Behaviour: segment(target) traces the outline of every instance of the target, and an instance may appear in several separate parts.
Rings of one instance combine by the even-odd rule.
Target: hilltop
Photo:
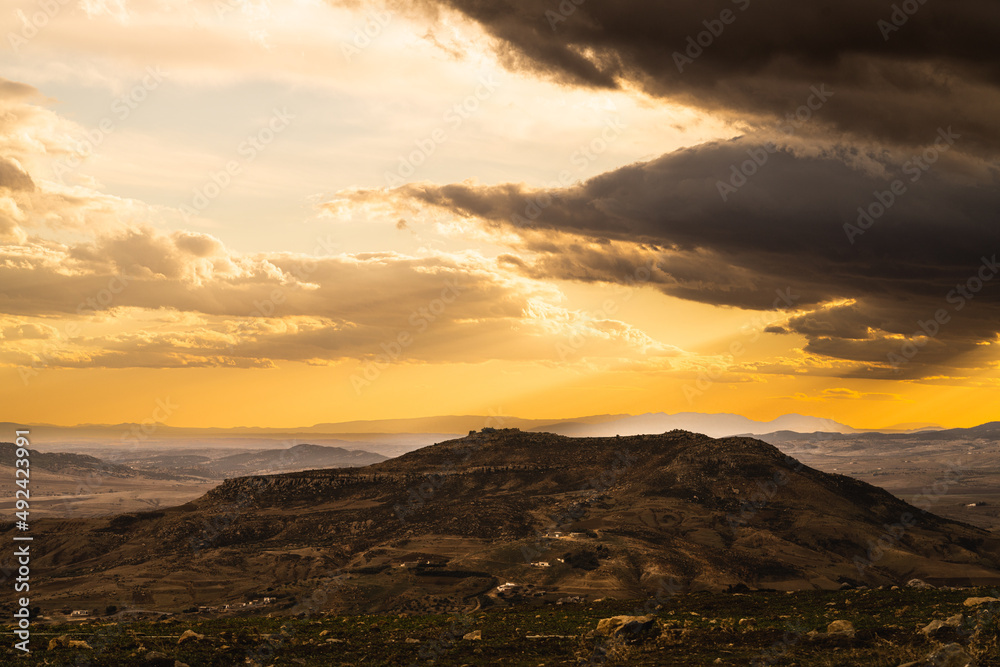
[[[38,568],[44,568],[36,598],[40,604],[111,600],[167,610],[268,596],[287,602],[310,593],[321,580],[340,582],[324,604],[338,610],[441,610],[497,603],[497,585],[512,581],[541,595],[627,598],[651,595],[668,583],[686,591],[734,589],[835,589],[845,584],[897,585],[915,577],[940,585],[994,585],[1000,582],[1000,540],[991,532],[935,516],[862,481],[815,471],[760,440],[737,437],[718,439],[682,431],[615,438],[572,438],[543,433],[488,429],[361,468],[311,471],[230,479],[192,503],[166,510],[82,521],[36,522],[34,529]]]

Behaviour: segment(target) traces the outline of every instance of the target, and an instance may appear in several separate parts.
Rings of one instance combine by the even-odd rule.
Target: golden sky
[[[64,424],[143,421],[165,397],[180,406],[167,422],[176,426],[295,426],[348,420],[496,412],[530,418],[654,412],[730,412],[765,421],[787,413],[813,414],[867,429],[914,422],[967,427],[996,419],[1000,315],[992,260],[997,252],[997,159],[992,106],[1000,97],[988,77],[958,61],[942,74],[934,52],[903,59],[857,44],[808,65],[791,65],[809,36],[787,36],[746,4],[745,29],[677,69],[675,56],[715,9],[690,3],[632,18],[665,31],[645,45],[596,0],[554,20],[548,4],[513,0],[507,18],[484,14],[472,1],[393,3],[239,0],[88,0],[45,4],[16,0],[0,12],[0,244],[0,421]],[[774,28],[767,57],[739,59],[740,43]],[[858,229],[859,212],[891,195],[888,211]]]

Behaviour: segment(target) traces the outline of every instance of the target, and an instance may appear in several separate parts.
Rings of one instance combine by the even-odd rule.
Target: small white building
[[[77,617],[90,616],[91,614],[90,610],[73,610],[70,615],[72,617]]]
[[[550,567],[550,563],[548,562],[532,562],[531,565],[535,567],[544,568]]]

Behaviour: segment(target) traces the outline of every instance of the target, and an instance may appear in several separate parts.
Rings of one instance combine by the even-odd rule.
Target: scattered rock
[[[48,646],[48,650],[53,650],[59,648],[64,648],[68,647],[69,640],[68,635],[63,635],[49,640]]]
[[[186,643],[192,641],[196,641],[204,639],[205,635],[197,633],[189,629],[182,633],[177,642],[178,645]]]
[[[648,615],[646,616],[619,616],[601,619],[595,632],[596,636],[605,636],[623,639],[630,643],[640,643],[648,639],[654,638],[660,634],[655,616]]]
[[[923,634],[930,638],[936,637],[943,634],[954,633],[961,625],[964,619],[963,614],[958,614],[943,621],[939,620],[935,620],[919,631]]]
[[[1000,598],[990,597],[973,597],[965,600],[963,604],[967,607],[972,607],[984,604],[990,604],[1000,602]]]
[[[827,634],[834,636],[839,636],[851,639],[855,638],[856,631],[854,625],[849,621],[839,620],[835,620],[828,625],[827,630]]]
[[[71,640],[68,635],[61,635],[61,636],[50,639],[48,646],[48,650],[53,650],[59,648],[65,648],[91,650],[93,649],[86,641],[80,640]]]
[[[406,638],[403,643],[412,644],[416,644],[420,643],[420,640],[413,638]]]
[[[910,579],[906,584],[906,587],[910,588],[923,589],[931,589],[936,588],[931,585],[920,579]]]
[[[828,625],[826,632],[810,631],[805,636],[809,641],[818,642],[827,642],[841,644],[847,643],[854,640],[856,633],[854,626],[851,622],[842,620],[835,620]]]
[[[481,630],[475,630],[470,632],[463,635],[463,640],[482,640],[482,634]]]

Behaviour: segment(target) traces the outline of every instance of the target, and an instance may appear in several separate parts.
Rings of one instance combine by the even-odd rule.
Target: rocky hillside
[[[512,582],[542,594],[605,597],[643,596],[669,585],[687,590],[838,588],[843,583],[897,584],[916,577],[942,585],[1000,584],[1000,541],[993,533],[939,518],[866,483],[809,469],[764,442],[747,438],[714,439],[682,431],[643,436],[575,439],[548,434],[489,429],[362,468],[312,471],[231,479],[193,503],[160,512],[98,520],[35,524],[40,602],[50,595],[87,596],[166,608],[242,599],[257,594],[291,599],[313,591],[319,581],[339,581],[324,604],[346,609],[446,608],[495,600],[498,583]]]

